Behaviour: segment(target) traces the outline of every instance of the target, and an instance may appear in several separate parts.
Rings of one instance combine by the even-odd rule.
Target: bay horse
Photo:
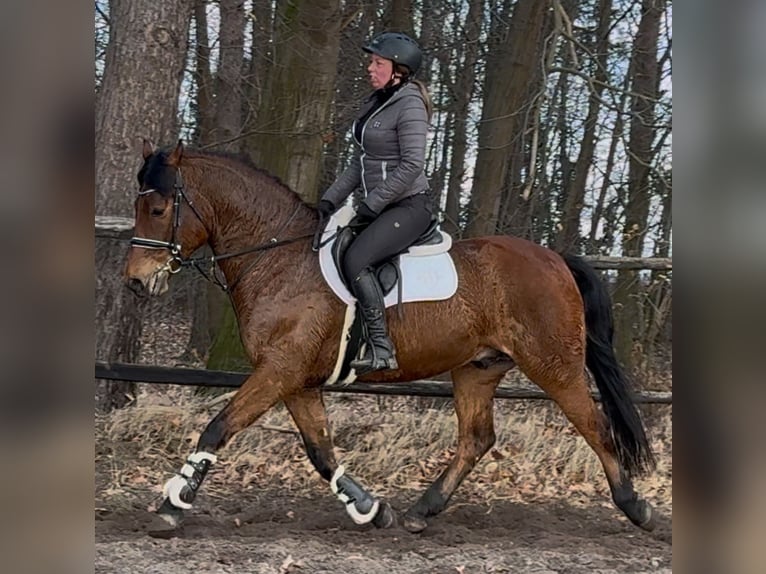
[[[388,527],[398,522],[390,505],[369,493],[336,462],[321,386],[334,371],[346,306],[326,285],[310,240],[319,221],[315,210],[278,179],[240,158],[185,149],[182,143],[161,151],[145,140],[135,208],[135,235],[125,263],[125,281],[136,292],[157,296],[167,291],[169,277],[190,261],[193,252],[206,243],[211,246],[237,316],[242,341],[254,371],[215,418],[210,421],[180,472],[165,485],[165,498],[158,509],[152,534],[162,537],[176,532],[216,457],[215,452],[281,400],[285,404],[302,436],[308,458],[357,523]],[[615,505],[636,525],[650,531],[654,526],[651,505],[635,492],[631,478],[652,469],[655,461],[640,417],[614,353],[611,303],[606,288],[594,271],[581,257],[563,256],[532,242],[509,236],[492,236],[456,241],[450,250],[460,279],[457,293],[446,301],[405,303],[400,313],[388,312],[389,329],[397,351],[398,370],[372,373],[359,379],[386,382],[412,381],[451,371],[458,424],[457,452],[444,470],[400,520],[411,533],[423,531],[429,518],[442,511],[460,483],[494,443],[493,395],[503,376],[516,366],[555,401],[601,461]],[[586,365],[594,377],[604,407],[597,408],[587,385]]]

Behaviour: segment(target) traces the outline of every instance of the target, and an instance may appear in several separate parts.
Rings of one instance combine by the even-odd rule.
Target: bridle
[[[165,264],[157,271],[166,271],[171,274],[177,273],[184,267],[194,267],[208,280],[215,283],[225,291],[231,293],[240,280],[257,264],[261,258],[257,258],[244,268],[229,285],[216,265],[218,261],[257,252],[262,252],[312,237],[314,233],[310,233],[287,239],[281,240],[276,239],[287,227],[298,213],[299,207],[295,209],[289,218],[282,224],[274,235],[268,242],[227,254],[184,258],[181,253],[182,247],[177,240],[178,230],[180,226],[180,209],[182,200],[188,205],[203,227],[207,229],[200,213],[186,193],[180,168],[176,168],[176,176],[174,184],[173,219],[173,224],[170,241],[165,241],[134,236],[130,240],[131,246],[147,249],[164,249],[169,251],[171,256]],[[155,192],[160,193],[159,189],[151,188],[137,192],[140,196]],[[203,266],[206,262],[210,264],[210,271],[206,272]]]
[[[182,246],[176,241],[178,229],[180,225],[180,206],[182,198],[187,203],[204,227],[204,223],[198,211],[192,202],[185,193],[182,179],[180,169],[177,169],[174,187],[173,218],[173,224],[170,241],[165,241],[134,236],[130,240],[131,246],[139,247],[147,249],[166,249],[170,251],[171,257],[162,269],[167,271],[172,274],[177,273],[184,266],[188,265],[189,260],[182,257],[181,252]],[[152,188],[138,191],[139,196],[149,194],[155,192],[159,193],[159,190]]]

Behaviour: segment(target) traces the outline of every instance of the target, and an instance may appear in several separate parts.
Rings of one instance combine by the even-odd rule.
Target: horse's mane
[[[248,172],[253,176],[259,179],[264,179],[273,186],[282,189],[297,200],[304,204],[309,205],[304,199],[288,185],[277,176],[265,169],[257,166],[249,155],[242,153],[225,152],[221,151],[203,150],[196,148],[184,148],[183,157],[190,159],[201,159],[222,160],[230,165]]]

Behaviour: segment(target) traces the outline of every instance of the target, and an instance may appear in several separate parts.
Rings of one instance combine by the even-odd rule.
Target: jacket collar
[[[365,110],[368,104],[374,104],[380,94],[390,90],[394,91],[393,92],[389,99],[397,99],[415,87],[411,82],[406,82],[406,83],[387,88],[383,88],[376,90],[369,94],[365,101]]]
[[[381,109],[389,106],[404,95],[408,93],[412,93],[412,90],[419,94],[418,88],[413,83],[407,82],[396,90],[394,94],[379,107],[371,116],[366,118],[365,123]],[[370,94],[359,111],[359,118],[366,116],[371,108],[377,100],[377,90]],[[361,142],[356,137],[356,127],[359,121],[357,117],[352,124],[352,136],[353,140],[356,144],[361,146]]]

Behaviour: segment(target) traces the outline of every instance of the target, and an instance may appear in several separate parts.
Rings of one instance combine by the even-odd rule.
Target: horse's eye
[[[163,215],[165,211],[163,208],[154,207],[156,208],[152,208],[151,213],[152,216],[159,217]]]

